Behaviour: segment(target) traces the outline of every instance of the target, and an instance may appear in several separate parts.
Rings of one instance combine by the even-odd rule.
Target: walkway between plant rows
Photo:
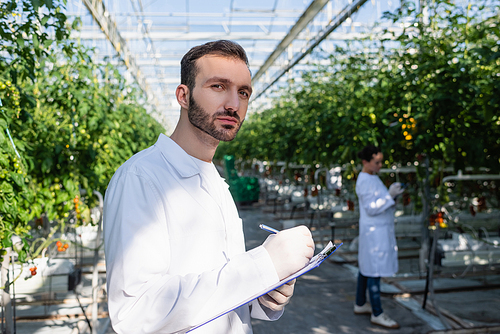
[[[397,287],[386,283],[382,283],[382,303],[384,311],[402,326],[396,330],[383,328],[370,323],[370,315],[357,315],[353,314],[357,275],[357,266],[339,262],[335,253],[319,267],[298,278],[294,295],[285,309],[285,313],[278,321],[272,322],[252,320],[254,334],[292,334],[383,333],[439,333],[445,329],[438,317],[421,308],[421,295],[400,293]],[[460,320],[471,327],[490,326],[489,331],[479,331],[483,333],[500,333],[500,316],[497,309],[500,304],[500,288],[487,290],[459,291],[436,295],[436,299],[440,308],[451,311]],[[263,223],[280,230],[282,225],[272,214],[264,212],[261,207],[240,208],[240,216],[243,220],[247,250],[256,247],[264,241],[268,233],[259,229],[258,225]],[[425,279],[407,280],[409,289],[413,286],[420,290],[425,283]],[[441,283],[435,279],[435,288],[440,284],[466,284],[465,280],[446,280]],[[490,278],[500,282],[498,275]],[[459,333],[473,333],[472,330]],[[427,304],[432,308],[429,300]]]

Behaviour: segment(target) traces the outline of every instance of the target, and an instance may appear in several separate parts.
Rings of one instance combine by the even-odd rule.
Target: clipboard
[[[209,319],[197,325],[186,328],[176,333],[177,334],[182,334],[187,333],[200,327],[230,312],[272,291],[304,274],[317,267],[342,245],[342,243],[337,246],[330,241],[324,249],[316,255],[310,259],[309,263],[304,267],[295,273],[289,276],[274,284],[260,292],[248,298],[233,306],[229,309],[224,311]]]

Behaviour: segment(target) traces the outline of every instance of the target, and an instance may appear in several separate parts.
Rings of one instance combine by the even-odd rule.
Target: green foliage
[[[300,81],[291,81],[276,94],[278,98],[270,109],[251,114],[234,142],[221,144],[216,156],[228,154],[244,160],[254,159],[328,165],[349,163],[356,160],[356,152],[369,143],[380,145],[383,149],[388,164],[412,162],[424,154],[439,165],[453,165],[456,170],[466,167],[488,167],[494,172],[500,171],[500,33],[498,22],[499,1],[477,1],[465,9],[450,1],[439,0],[428,4],[429,18],[416,12],[411,3],[403,2],[403,6],[394,13],[386,13],[384,18],[404,26],[403,31],[398,33],[384,31],[376,39],[356,42],[356,48],[338,48],[330,57],[330,65],[317,67],[303,75]],[[376,49],[376,52],[359,52],[360,42],[366,51]]]
[[[115,171],[123,162],[135,153],[151,145],[164,129],[139,104],[141,92],[133,87],[128,87],[118,69],[110,65],[96,64],[93,60],[93,51],[68,40],[70,30],[78,26],[78,20],[69,23],[62,11],[62,1],[7,1],[0,4],[0,33],[2,40],[0,47],[0,95],[2,102],[0,119],[0,248],[10,247],[10,237],[15,233],[24,239],[24,248],[20,253],[21,261],[26,258],[30,237],[30,221],[43,215],[56,224],[54,230],[62,230],[66,219],[73,211],[80,220],[84,218],[80,214],[90,202],[82,203],[78,198],[81,189],[86,189],[90,195],[94,189],[104,193],[108,182]],[[54,32],[55,40],[50,40],[48,31]]]

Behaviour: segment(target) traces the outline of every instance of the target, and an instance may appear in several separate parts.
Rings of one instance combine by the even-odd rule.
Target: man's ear
[[[178,102],[183,109],[188,109],[189,107],[189,96],[190,92],[188,87],[186,85],[182,84],[176,88],[176,97]]]

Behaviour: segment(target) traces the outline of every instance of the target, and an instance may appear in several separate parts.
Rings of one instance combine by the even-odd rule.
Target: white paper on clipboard
[[[213,317],[195,326],[190,327],[175,333],[180,334],[187,333],[208,323],[250,302],[264,295],[273,290],[274,290],[313,269],[317,267],[326,259],[337,249],[344,243],[337,246],[330,241],[326,247],[319,253],[310,259],[309,263],[305,267],[293,274],[287,277],[275,284],[258,293],[243,301],[233,306],[229,309],[220,313]]]

